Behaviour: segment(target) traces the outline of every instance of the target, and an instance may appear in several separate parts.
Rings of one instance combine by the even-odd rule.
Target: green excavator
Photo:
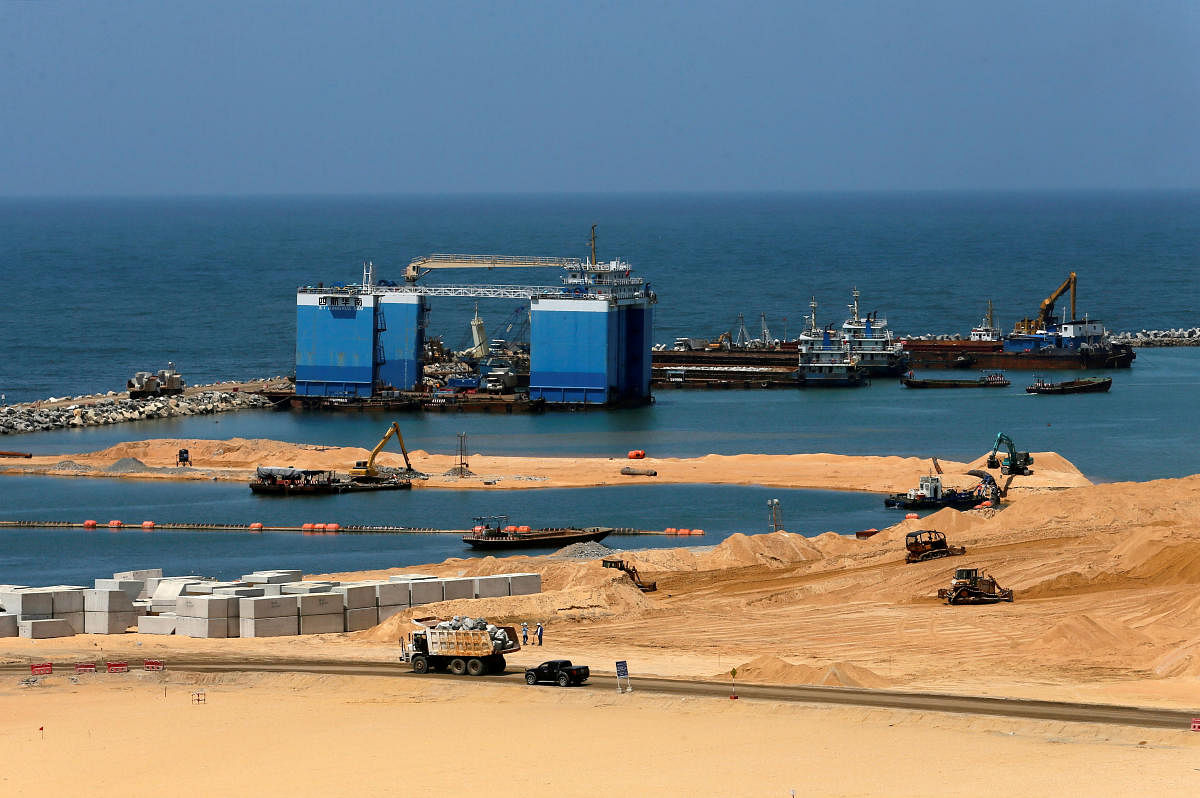
[[[1003,433],[998,433],[993,448],[987,459],[987,467],[991,469],[1000,468],[1002,474],[1007,474],[1027,476],[1034,472],[1028,467],[1033,464],[1033,458],[1029,452],[1021,452],[1016,450],[1015,445],[1010,437]],[[997,457],[997,453],[1002,445],[1008,450],[1008,456],[1001,459]]]

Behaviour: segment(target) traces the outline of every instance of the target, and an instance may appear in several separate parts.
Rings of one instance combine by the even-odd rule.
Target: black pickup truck
[[[556,683],[563,688],[572,685],[581,685],[589,678],[590,672],[588,666],[573,666],[569,660],[552,660],[543,663],[535,668],[525,670],[525,679],[527,684],[532,685],[545,682]]]

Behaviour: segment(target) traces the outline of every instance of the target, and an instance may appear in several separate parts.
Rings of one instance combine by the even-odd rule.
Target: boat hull
[[[916,389],[939,389],[962,388],[1001,388],[1008,387],[1011,383],[1007,381],[1002,382],[978,380],[929,380],[906,378],[901,378],[900,382],[904,387]]]
[[[601,541],[613,531],[606,528],[593,530],[554,530],[544,534],[534,533],[519,535],[487,536],[464,536],[461,541],[478,550],[492,550],[559,547],[581,542]]]
[[[338,483],[319,485],[286,485],[253,483],[249,485],[251,492],[258,495],[281,496],[308,496],[338,494],[351,492],[411,489],[412,485],[409,480],[371,483]]]
[[[1088,351],[1058,349],[1049,351],[1029,352],[1004,351],[1000,342],[952,341],[908,341],[905,345],[910,357],[910,367],[931,369],[962,368],[1008,370],[1076,370],[1129,368],[1136,356],[1131,346],[1115,343],[1110,348]]]
[[[1025,391],[1030,394],[1041,395],[1056,395],[1086,393],[1102,393],[1110,390],[1112,382],[1111,377],[1101,379],[1090,379],[1071,381],[1060,383],[1039,383],[1026,387]]]

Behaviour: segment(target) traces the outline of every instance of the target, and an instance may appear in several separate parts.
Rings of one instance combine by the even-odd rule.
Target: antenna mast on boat
[[[597,261],[596,240],[596,233],[597,225],[593,224],[591,227],[590,242],[591,256],[592,264],[595,265],[599,262]]]

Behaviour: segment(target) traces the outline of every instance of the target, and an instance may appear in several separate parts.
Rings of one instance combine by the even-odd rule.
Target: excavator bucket
[[[986,464],[987,468],[991,469],[995,469],[1000,467],[1000,463],[998,458],[994,455],[989,455]]]

